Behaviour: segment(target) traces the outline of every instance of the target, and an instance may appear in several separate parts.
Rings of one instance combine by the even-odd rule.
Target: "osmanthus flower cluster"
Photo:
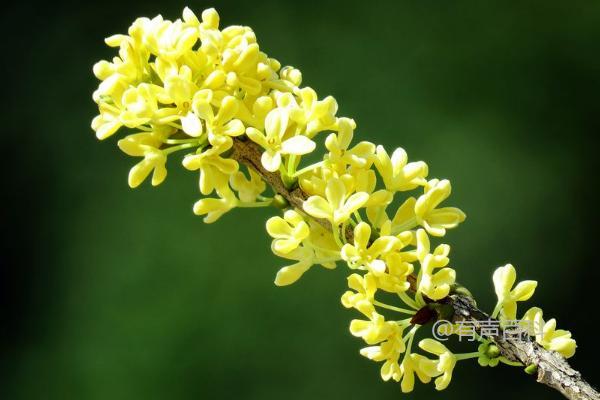
[[[335,269],[337,262],[349,267],[348,291],[341,296],[343,306],[356,310],[358,317],[350,323],[350,333],[366,342],[361,355],[381,364],[381,378],[400,382],[402,391],[410,392],[416,379],[426,383],[433,380],[438,391],[448,387],[457,361],[478,357],[480,364],[493,366],[504,360],[483,337],[477,352],[456,355],[439,341],[427,337],[414,344],[417,332],[428,320],[420,320],[424,310],[450,295],[456,286],[456,271],[449,264],[450,245],[439,243],[449,229],[457,227],[466,217],[460,209],[446,205],[452,189],[449,180],[430,178],[427,163],[410,160],[402,148],[391,151],[367,141],[353,142],[356,125],[352,119],[337,116],[338,106],[333,96],[321,98],[312,88],[301,86],[301,71],[281,64],[261,51],[252,29],[238,25],[219,29],[219,16],[214,9],[205,10],[199,18],[186,7],[182,19],[173,20],[138,18],[125,34],[110,36],[105,42],[119,51],[111,61],[99,61],[92,70],[102,82],[92,96],[101,111],[91,124],[99,139],[106,139],[122,129],[128,134],[117,143],[124,153],[140,159],[129,172],[129,186],[136,187],[149,177],[152,185],[161,184],[167,176],[166,159],[175,152],[184,152],[182,164],[189,171],[199,171],[199,192],[204,196],[194,204],[193,211],[210,224],[234,208],[279,206],[284,215],[270,218],[265,227],[273,239],[271,251],[287,261],[274,280],[279,286],[293,284],[314,265]],[[512,288],[516,277],[513,266],[505,266],[493,275],[499,301],[493,316],[506,320],[516,318],[516,303],[530,298],[536,283],[526,281]],[[532,308],[523,316],[538,330],[530,332],[541,345],[571,357],[576,346],[567,331],[556,330],[556,320],[543,321],[541,309]],[[269,185],[264,172],[277,174],[290,190],[300,190],[305,197],[300,207],[282,200],[281,193],[265,193]],[[233,149],[237,145],[260,148],[259,167],[242,169]],[[323,155],[316,163],[308,164],[304,156],[316,152]],[[325,148],[317,150],[317,136],[322,134]]]

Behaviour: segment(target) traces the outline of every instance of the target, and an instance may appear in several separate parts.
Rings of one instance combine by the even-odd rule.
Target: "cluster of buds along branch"
[[[219,29],[219,16],[213,8],[203,11],[200,19],[186,7],[180,20],[138,18],[125,34],[108,37],[105,43],[120,50],[112,61],[99,61],[92,70],[102,82],[92,96],[100,110],[91,125],[99,139],[106,139],[124,127],[134,131],[118,141],[119,148],[130,156],[142,158],[129,172],[129,186],[136,187],[151,175],[152,186],[164,182],[168,155],[185,151],[182,163],[186,169],[199,172],[199,190],[203,197],[194,204],[193,211],[210,224],[234,208],[275,206],[283,210],[283,215],[270,218],[265,226],[272,239],[272,252],[289,262],[277,274],[274,284],[282,286],[294,283],[315,264],[334,269],[339,261],[350,269],[349,290],[341,296],[341,303],[362,315],[350,323],[350,333],[367,344],[359,353],[381,364],[381,378],[399,382],[403,392],[412,391],[416,377],[424,383],[434,380],[437,390],[447,388],[457,361],[478,358],[481,365],[513,364],[500,355],[496,348],[483,338],[476,352],[456,355],[439,341],[426,337],[413,346],[416,333],[435,314],[423,312],[450,295],[456,286],[456,271],[449,266],[449,244],[432,244],[466,219],[461,209],[444,205],[452,191],[449,180],[428,177],[428,165],[423,161],[409,162],[407,154],[401,147],[391,152],[366,140],[352,144],[356,123],[351,119],[337,116],[338,105],[333,97],[320,98],[312,88],[301,86],[302,72],[292,67],[284,67],[261,51],[251,28],[237,25]],[[492,316],[508,320],[517,318],[517,302],[530,298],[537,284],[532,281],[521,282],[513,289],[515,270],[509,265],[497,269],[493,279],[499,302]],[[540,308],[533,308],[524,314],[538,329],[530,335],[544,347],[572,357],[576,344],[567,331],[556,330],[556,320],[544,321]],[[258,149],[258,159],[242,171],[236,147]],[[272,181],[264,177],[277,175],[286,190],[300,193],[300,201],[290,202],[279,187],[266,192]],[[316,152],[324,155],[308,165],[304,156]],[[324,149],[317,150],[316,135],[325,134]],[[381,302],[382,294],[393,301]]]

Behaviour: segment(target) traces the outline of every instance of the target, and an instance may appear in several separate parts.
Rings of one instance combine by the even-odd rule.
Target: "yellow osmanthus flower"
[[[417,256],[421,264],[421,272],[419,276],[418,286],[418,290],[432,300],[438,300],[447,296],[450,291],[450,287],[455,281],[456,273],[454,269],[446,267],[449,262],[448,256],[450,249],[449,245],[442,244],[436,247],[433,253],[430,253],[430,241],[424,229],[417,230]]]
[[[370,169],[356,168],[351,167],[353,172],[349,176],[353,177],[353,182],[356,191],[369,193],[369,199],[364,206],[367,210],[380,207],[384,209],[393,201],[394,193],[384,189],[376,190],[377,184],[376,172]],[[381,227],[378,224],[376,228]],[[343,177],[349,175],[342,175]]]
[[[274,239],[272,245],[275,252],[287,254],[296,249],[310,234],[310,229],[308,225],[300,214],[293,210],[289,210],[284,213],[284,218],[278,217],[273,217],[268,220],[266,226],[267,231]]]
[[[497,305],[491,317],[495,317],[500,313],[501,319],[510,321],[515,320],[517,312],[517,302],[521,301],[525,301],[532,297],[537,286],[537,281],[528,280],[520,282],[513,289],[516,279],[516,269],[510,264],[498,268],[493,275],[494,288],[498,299]]]
[[[328,164],[339,173],[344,173],[348,165],[361,169],[368,168],[373,161],[373,157],[375,150],[375,144],[365,141],[363,141],[355,145],[352,149],[348,149],[353,138],[353,131],[357,125],[353,120],[346,118],[339,118],[337,123],[338,132],[329,134],[325,142],[325,146],[329,152],[325,159]]]
[[[353,144],[357,124],[353,119],[337,115],[338,103],[332,96],[320,97],[314,89],[302,85],[302,74],[297,68],[283,65],[263,52],[252,29],[244,26],[220,27],[220,17],[214,9],[203,10],[200,17],[186,7],[180,19],[137,18],[125,34],[112,35],[104,41],[118,53],[110,60],[101,60],[93,66],[93,74],[101,81],[92,96],[99,109],[90,126],[101,141],[119,133],[122,128],[135,130],[117,142],[124,153],[141,159],[129,170],[129,186],[138,187],[150,174],[152,186],[165,181],[167,157],[183,151],[183,167],[199,173],[199,190],[204,197],[195,202],[192,210],[210,224],[234,208],[277,206],[284,209],[283,215],[269,218],[265,227],[272,239],[271,252],[289,262],[276,273],[275,285],[291,285],[315,264],[332,270],[341,260],[352,272],[348,278],[348,290],[340,297],[344,307],[357,309],[366,319],[352,319],[349,332],[368,344],[359,353],[381,364],[381,379],[399,382],[402,392],[413,391],[416,376],[424,384],[434,379],[438,391],[448,386],[457,360],[477,357],[487,366],[505,361],[488,350],[455,355],[442,344],[427,337],[418,347],[439,357],[434,361],[412,351],[416,330],[435,317],[436,302],[440,306],[455,287],[456,271],[448,266],[450,247],[442,242],[432,249],[430,237],[439,238],[465,220],[465,214],[456,207],[440,207],[452,193],[449,180],[428,177],[429,170],[425,161],[409,162],[407,153],[399,147],[390,154],[385,148],[364,140]],[[494,272],[494,283],[499,302],[492,316],[500,314],[503,322],[516,317],[517,302],[530,298],[537,284],[533,281],[522,282],[513,288],[517,275],[510,264]],[[541,331],[529,333],[544,347],[570,357],[577,347],[569,332],[556,329],[556,320],[543,321],[541,309],[531,308],[523,318]],[[322,143],[319,158],[305,157]],[[247,166],[248,174],[240,172],[238,161]],[[450,326],[448,333],[459,334],[455,326]]]
[[[313,217],[327,219],[335,226],[337,226],[349,219],[351,215],[365,204],[369,200],[369,195],[364,192],[359,192],[351,194],[347,191],[346,187],[342,181],[333,177],[327,183],[325,191],[326,198],[319,196],[311,196],[305,201],[303,206],[305,211]]]
[[[360,350],[360,354],[371,360],[378,362],[384,362],[380,370],[381,376],[384,381],[392,379],[397,382],[401,380],[403,373],[402,369],[398,362],[400,355],[406,351],[406,346],[402,338],[404,329],[403,325],[393,324],[390,333],[386,340],[381,342],[379,345],[366,347]]]
[[[419,364],[422,370],[431,377],[437,377],[435,380],[435,385],[437,390],[443,390],[448,386],[451,380],[453,371],[457,361],[456,356],[451,352],[441,343],[433,339],[428,338],[420,341],[418,346],[422,349],[439,357],[437,360],[422,359]]]
[[[347,278],[348,286],[351,290],[345,292],[342,296],[342,304],[347,308],[354,308],[361,302],[365,302],[372,303],[377,289],[377,283],[374,276],[369,273],[362,276],[358,274],[352,274]]]
[[[347,261],[350,268],[367,270],[377,275],[384,273],[386,269],[386,263],[379,257],[384,257],[402,243],[395,236],[386,236],[377,238],[370,246],[369,243],[372,231],[370,226],[366,222],[361,222],[354,228],[354,245],[346,244],[341,248],[341,255],[344,260]]]
[[[252,169],[248,169],[249,179],[240,171],[235,172],[234,174],[230,176],[230,185],[234,190],[238,192],[238,196],[241,201],[247,203],[254,202],[258,196],[260,196],[266,189],[266,183],[262,180],[261,176]]]
[[[140,185],[146,178],[149,174],[153,172],[152,181],[152,185],[156,186],[163,182],[166,177],[167,173],[165,165],[167,158],[163,151],[159,149],[163,142],[164,138],[168,136],[170,129],[157,130],[150,132],[146,132],[130,135],[118,142],[119,148],[128,155],[145,158],[130,170],[128,182],[130,187],[134,188]]]
[[[219,219],[223,215],[238,205],[238,200],[235,195],[228,186],[225,185],[221,186],[217,186],[216,189],[219,198],[206,198],[198,200],[193,207],[193,212],[197,215],[205,215],[207,216],[203,219],[205,223],[212,223]]]
[[[277,171],[281,165],[282,155],[301,155],[309,153],[315,149],[315,143],[305,136],[299,135],[284,139],[288,125],[289,120],[288,111],[284,109],[278,108],[269,112],[265,120],[265,134],[255,128],[250,127],[245,131],[248,137],[265,149],[261,160],[264,167],[269,171]]]
[[[238,171],[239,166],[236,160],[224,158],[221,155],[232,147],[231,139],[224,137],[218,137],[213,140],[212,147],[198,154],[186,155],[182,162],[184,167],[189,170],[200,170],[200,178],[199,185],[201,193],[205,195],[210,194],[216,187],[225,187],[231,175]]]
[[[338,107],[336,100],[331,95],[319,101],[316,93],[312,88],[306,87],[299,90],[298,98],[288,97],[283,97],[282,101],[278,101],[279,104],[289,110],[291,119],[304,131],[308,137],[312,137],[317,133],[322,131],[328,128],[332,128],[336,121],[335,117]]]
[[[375,344],[387,339],[394,333],[397,326],[396,322],[386,321],[384,316],[378,313],[372,304],[366,301],[357,303],[355,308],[366,316],[369,320],[356,319],[352,320],[350,326],[350,331],[355,337],[360,337],[368,344]]]
[[[404,191],[411,190],[426,183],[425,177],[428,175],[428,166],[423,162],[417,162],[407,163],[408,157],[404,149],[399,148],[394,151],[391,158],[385,150],[383,146],[377,146],[377,151],[375,164],[384,181],[386,188],[393,191]]]
[[[123,107],[119,118],[123,125],[130,128],[134,128],[149,122],[154,118],[158,111],[157,96],[163,89],[160,86],[142,83],[136,87],[127,89],[123,94],[122,99]]]
[[[217,114],[214,113],[212,102],[217,100],[213,100],[213,92],[208,89],[197,91],[192,100],[192,108],[193,112],[189,112],[185,117],[182,117],[182,127],[184,132],[193,137],[199,137],[203,132],[203,127],[201,121],[204,121],[208,134],[208,138],[211,143],[221,136],[229,136],[233,137],[242,135],[245,130],[243,123],[238,119],[233,119],[239,108],[239,102],[234,96],[225,96],[220,102]]]
[[[417,199],[414,208],[417,223],[422,226],[433,236],[441,236],[445,235],[446,229],[454,228],[465,219],[465,214],[458,208],[452,207],[436,208],[440,203],[449,197],[451,190],[451,183],[447,180],[439,180],[435,179],[428,182],[425,187],[425,193]]]
[[[415,374],[421,382],[425,384],[431,382],[431,377],[425,372],[421,366],[421,361],[424,357],[415,353],[405,356],[400,366],[400,374],[397,380],[401,380],[400,386],[403,393],[409,393],[414,389],[415,379]]]
[[[315,255],[313,250],[307,247],[299,247],[287,253],[278,252],[277,254],[281,257],[291,260],[297,261],[296,263],[282,268],[278,271],[275,280],[275,284],[278,286],[284,286],[289,285],[295,282],[309,269],[314,265],[314,261]]]
[[[576,343],[570,332],[566,330],[556,329],[557,321],[553,318],[546,322],[543,318],[543,311],[537,307],[532,307],[523,316],[522,321],[526,323],[526,328],[530,329],[530,334],[535,337],[536,341],[546,349],[559,352],[566,358],[570,358],[575,354],[576,348]]]

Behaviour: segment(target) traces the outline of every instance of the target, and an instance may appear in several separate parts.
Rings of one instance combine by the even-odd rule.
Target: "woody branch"
[[[556,352],[550,351],[545,349],[534,341],[505,337],[501,329],[497,334],[490,335],[481,329],[483,321],[490,322],[490,318],[486,313],[477,308],[473,299],[465,295],[453,294],[437,302],[450,306],[452,310],[451,322],[469,322],[484,337],[495,343],[504,357],[513,362],[519,362],[526,366],[535,365],[537,369],[537,381],[558,391],[570,400],[600,400],[600,394],[582,378],[581,374],[570,366],[566,359]],[[254,143],[244,138],[234,138],[232,158],[254,170],[271,186],[276,193],[284,197],[295,208],[302,210],[304,201],[309,197],[299,186],[288,188],[281,178],[280,173],[267,171],[262,165],[261,160],[262,150]],[[329,221],[321,219],[314,219],[325,228],[332,229]],[[352,241],[353,233],[349,228],[345,233],[348,241]],[[414,285],[414,276],[410,281]]]

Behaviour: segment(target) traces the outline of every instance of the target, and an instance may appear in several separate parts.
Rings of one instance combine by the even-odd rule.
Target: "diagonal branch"
[[[580,373],[572,368],[568,363],[559,353],[547,350],[535,342],[518,338],[505,338],[502,332],[498,335],[487,335],[481,329],[483,321],[489,322],[490,318],[487,314],[477,308],[473,299],[469,296],[454,294],[437,302],[448,305],[452,308],[452,322],[466,321],[472,324],[478,332],[495,343],[503,356],[512,361],[517,361],[526,366],[536,365],[538,373],[537,381],[560,392],[567,398],[573,400],[600,400],[600,394],[582,378]],[[297,186],[291,189],[287,188],[279,173],[267,171],[262,165],[261,160],[262,149],[255,143],[242,137],[233,139],[233,147],[232,158],[256,171],[275,191],[286,199],[293,207],[302,210],[302,204],[309,196]],[[331,225],[328,220],[314,219],[325,228],[331,230]],[[354,238],[352,230],[348,229],[345,236],[349,242]],[[415,279],[413,275],[408,279],[414,289]]]

